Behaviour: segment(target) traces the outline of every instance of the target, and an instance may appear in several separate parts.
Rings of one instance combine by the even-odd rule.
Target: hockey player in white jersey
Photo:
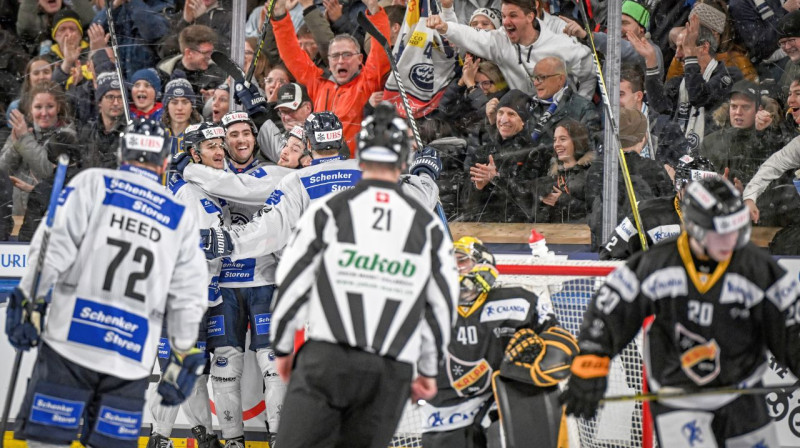
[[[221,126],[211,123],[200,123],[188,127],[184,133],[183,144],[189,156],[198,164],[220,170],[224,168],[226,155],[224,143],[225,131]],[[222,448],[221,444],[212,430],[212,422],[207,384],[210,364],[206,352],[206,365],[191,394],[181,406],[191,426],[191,431],[197,442],[198,448]],[[219,199],[205,193],[200,187],[184,180],[179,173],[174,173],[169,180],[170,189],[176,197],[185,201],[189,207],[194,209],[200,226],[215,225],[230,225],[230,218],[225,201]],[[148,401],[150,410],[154,420],[147,448],[166,448],[172,446],[170,436],[179,410],[178,406],[163,406],[155,395],[155,390],[151,390]],[[208,265],[208,302],[209,308],[219,305],[222,301],[219,283],[221,260],[209,260]],[[164,326],[158,352],[158,360],[163,373],[168,360],[169,342],[165,335],[166,330]],[[197,347],[205,352],[207,335],[206,323],[204,318],[198,337]]]
[[[222,290],[222,303],[209,311],[208,345],[214,356],[211,369],[211,377],[216,409],[223,435],[227,445],[244,445],[244,427],[242,417],[241,380],[244,367],[244,354],[246,334],[249,325],[251,340],[249,349],[254,351],[265,382],[265,400],[267,420],[268,440],[272,441],[278,428],[285,387],[277,375],[274,352],[270,349],[268,336],[270,317],[270,306],[274,290],[277,259],[274,254],[266,253],[244,258],[223,258],[220,279]],[[259,209],[280,180],[293,169],[263,164],[255,157],[256,137],[254,124],[245,112],[232,112],[223,116],[221,122],[225,129],[229,162],[226,170],[215,169],[201,164],[189,164],[183,171],[184,178],[204,190],[208,194],[222,199],[227,203],[234,224],[246,224]],[[302,133],[292,138],[302,139]]]
[[[189,394],[205,362],[203,353],[195,348],[199,325],[207,308],[207,265],[197,244],[198,224],[193,210],[163,187],[159,181],[166,167],[170,144],[164,129],[156,121],[141,119],[129,124],[120,141],[121,164],[120,170],[90,169],[79,173],[61,193],[36,296],[27,298],[35,273],[29,270],[11,295],[7,312],[6,328],[11,344],[22,350],[39,345],[39,353],[16,423],[16,435],[33,448],[68,446],[80,432],[82,445],[100,448],[133,448],[137,447],[148,380],[155,359],[163,319],[167,318],[171,357],[159,389],[164,404],[178,405]],[[45,225],[39,226],[31,245],[31,259],[37,258]],[[26,318],[29,300],[34,300],[34,324]],[[52,287],[52,300],[47,305],[42,297]]]
[[[216,228],[201,230],[207,257],[216,258],[225,256],[244,257],[267,253],[273,253],[284,247],[301,215],[312,202],[330,193],[353,187],[362,176],[357,160],[343,160],[339,153],[340,146],[331,143],[342,142],[342,126],[337,116],[329,111],[309,115],[304,127],[313,158],[311,166],[294,172],[283,178],[257,216],[246,226],[234,226],[230,229]],[[405,192],[428,208],[433,210],[438,200],[438,188],[435,182],[441,168],[441,162],[432,147],[417,153],[409,169],[411,175],[401,175],[400,184]]]

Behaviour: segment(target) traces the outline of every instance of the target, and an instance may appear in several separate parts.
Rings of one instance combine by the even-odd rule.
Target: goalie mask
[[[709,236],[718,239],[737,231],[735,248],[743,247],[750,239],[751,229],[749,212],[736,188],[727,179],[717,176],[692,182],[687,186],[681,204],[681,208],[687,233],[708,251],[715,242],[709,242]]]
[[[484,292],[488,293],[494,285],[499,274],[495,266],[495,258],[479,239],[472,237],[462,237],[454,243],[454,251],[459,272],[460,294],[462,305],[470,303],[479,295]]]

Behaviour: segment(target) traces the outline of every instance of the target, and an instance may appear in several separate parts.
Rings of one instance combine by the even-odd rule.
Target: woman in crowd
[[[277,99],[277,93],[280,87],[292,81],[292,78],[287,68],[282,65],[276,65],[270,69],[264,81],[265,97],[268,103],[274,103]]]
[[[21,103],[20,109],[27,111],[24,116],[20,110],[12,111],[9,122],[12,128],[11,134],[0,152],[0,170],[7,170],[18,189],[15,188],[14,215],[23,215],[27,199],[27,195],[39,180],[51,175],[54,165],[47,159],[46,143],[53,133],[63,127],[72,127],[67,100],[62,87],[52,82],[43,82],[32,87]]]
[[[11,111],[18,109],[20,104],[21,99],[33,86],[43,82],[52,80],[53,68],[53,63],[51,57],[47,55],[40,55],[32,58],[28,63],[25,69],[25,75],[21,86],[20,97],[10,103],[6,115],[8,121],[10,118]]]
[[[547,175],[539,178],[534,184],[533,200],[536,205],[534,221],[541,223],[565,223],[586,222],[587,208],[585,202],[586,175],[595,155],[590,145],[588,132],[585,126],[576,120],[569,118],[564,118],[558,123],[554,132],[554,148],[555,155]]]
[[[253,79],[258,81],[259,87],[263,90],[265,90],[264,82],[270,69],[266,53],[262,48],[262,52],[256,63],[256,68],[254,72]],[[251,64],[255,56],[258,39],[253,37],[249,37],[245,39],[244,71],[248,72]]]
[[[202,117],[194,108],[196,99],[191,85],[187,79],[178,71],[173,75],[173,79],[166,84],[164,94],[164,107],[166,110],[162,117],[162,121],[169,134],[172,138],[171,154],[173,155],[182,150],[182,142],[185,130],[189,125],[198,123],[202,121]]]
[[[466,55],[461,78],[452,82],[447,89],[442,97],[439,107],[442,116],[453,124],[461,135],[467,135],[475,124],[485,121],[487,102],[494,98],[500,98],[509,90],[505,79],[497,66],[493,63],[485,61],[471,55]]]

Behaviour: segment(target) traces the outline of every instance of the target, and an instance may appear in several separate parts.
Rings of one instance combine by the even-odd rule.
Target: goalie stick
[[[61,154],[58,159],[58,163],[45,222],[45,226],[40,245],[40,250],[36,262],[33,280],[28,302],[25,306],[28,312],[24,316],[25,321],[29,323],[37,295],[45,258],[49,244],[51,231],[59,199],[66,176],[66,170],[69,163],[69,157],[65,154]],[[17,349],[11,375],[0,425],[0,448],[4,446],[4,438],[19,372],[24,351]]]
[[[396,62],[390,45],[387,39],[366,16],[364,12],[359,12],[357,19],[358,24],[374,39],[382,46],[389,60],[392,74],[397,84],[402,101],[404,110],[411,127],[415,142],[419,151],[422,151],[424,146],[421,139],[417,125],[412,113],[405,88],[400,77]],[[448,235],[452,239],[452,235],[441,203],[437,201],[435,211],[441,220]]]
[[[668,399],[729,394],[752,395],[765,395],[771,393],[779,393],[788,390],[794,390],[800,387],[799,383],[792,384],[776,385],[748,388],[723,387],[692,391],[681,391],[683,390],[654,393],[642,393],[630,395],[625,395],[607,396],[600,400],[601,403],[605,403],[631,401],[656,401]]]

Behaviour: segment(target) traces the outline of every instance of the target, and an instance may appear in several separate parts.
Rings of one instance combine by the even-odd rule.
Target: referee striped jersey
[[[458,276],[452,252],[452,244],[441,223],[433,214],[402,192],[398,184],[374,180],[361,180],[355,187],[312,204],[302,217],[293,236],[285,250],[277,271],[279,291],[273,306],[271,329],[272,348],[280,355],[291,353],[296,329],[308,322],[307,339],[346,345],[412,364],[416,363],[420,374],[432,377],[437,374],[439,361],[447,349],[458,292]]]

